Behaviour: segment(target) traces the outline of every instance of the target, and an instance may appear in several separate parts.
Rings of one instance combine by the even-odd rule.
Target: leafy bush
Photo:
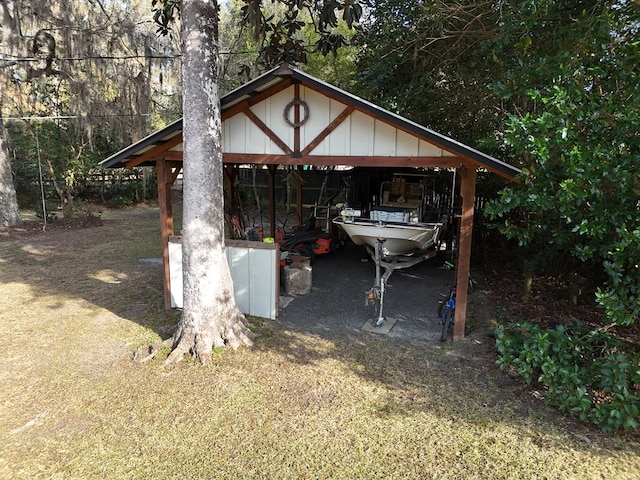
[[[46,221],[50,222],[54,221],[58,219],[58,215],[60,204],[59,200],[47,199],[44,203],[44,210],[42,201],[36,202],[33,206],[36,216],[40,219],[44,219],[46,210]]]
[[[107,206],[111,208],[123,208],[132,204],[136,202],[126,196],[118,195],[111,198],[107,201]]]
[[[90,203],[80,200],[75,200],[72,204],[68,206],[67,211],[68,218],[73,219],[100,219],[101,213],[92,209]]]
[[[608,321],[620,325],[633,325],[640,317],[640,287],[638,281],[640,258],[640,218],[638,214],[640,139],[637,133],[640,129],[640,71],[638,67],[638,8],[633,2],[593,2],[593,10],[580,8],[580,2],[554,2],[545,0],[520,2],[505,18],[502,35],[497,38],[495,57],[505,61],[505,76],[492,84],[493,91],[501,98],[518,106],[506,119],[503,139],[506,147],[523,160],[521,182],[502,190],[499,201],[488,206],[485,212],[490,219],[497,220],[502,233],[535,251],[552,253],[547,258],[552,261],[559,256],[571,257],[582,264],[578,267],[592,277],[598,277],[596,299],[603,308]],[[513,37],[522,39],[514,44]]]
[[[640,354],[632,347],[605,330],[592,328],[579,323],[560,326],[554,329],[546,329],[534,324],[513,322],[499,325],[496,331],[496,344],[499,355],[498,363],[503,370],[510,369],[529,383],[539,382],[546,403],[557,407],[562,411],[598,425],[604,431],[637,429],[640,418]]]

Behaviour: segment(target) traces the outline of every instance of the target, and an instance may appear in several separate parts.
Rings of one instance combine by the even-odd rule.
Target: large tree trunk
[[[217,14],[215,2],[199,0],[183,0],[181,9],[183,53],[183,111],[184,171],[183,212],[183,287],[184,299],[182,317],[173,338],[173,349],[165,363],[173,363],[183,358],[184,354],[189,353],[202,363],[210,362],[213,347],[227,345],[236,348],[242,345],[251,345],[250,333],[245,324],[246,320],[235,304],[232,280],[224,249],[224,212],[221,122],[218,87],[218,69]]]
[[[15,188],[13,182],[10,160],[4,140],[4,136],[3,127],[0,122],[0,226],[15,226],[22,223],[22,219],[18,206]]]
[[[14,226],[22,224],[22,218],[19,210],[12,172],[10,159],[5,141],[3,124],[0,120],[0,226]],[[15,28],[15,24],[11,15],[10,6],[7,2],[2,2],[1,8],[2,10],[0,28],[0,46],[4,52],[13,53],[13,48],[16,42]],[[4,84],[0,82],[0,117],[2,117],[4,112],[3,108]],[[4,75],[8,74],[8,68],[5,67]]]

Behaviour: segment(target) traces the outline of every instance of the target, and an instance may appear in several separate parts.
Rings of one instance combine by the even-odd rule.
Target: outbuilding
[[[304,165],[402,168],[411,167],[456,169],[460,181],[461,215],[459,224],[457,270],[458,286],[454,333],[454,339],[463,338],[465,326],[474,206],[477,171],[482,168],[508,179],[512,179],[521,171],[515,167],[413,122],[309,75],[286,63],[277,67],[221,97],[223,162],[228,185],[232,185],[238,166],[247,164],[264,165],[269,170],[272,184],[278,165],[295,165],[301,171]],[[133,144],[100,163],[105,168],[127,168],[154,165],[157,170],[164,272],[165,305],[170,308],[169,238],[174,234],[171,189],[182,168],[182,118]],[[271,202],[271,236],[275,236],[275,211]]]

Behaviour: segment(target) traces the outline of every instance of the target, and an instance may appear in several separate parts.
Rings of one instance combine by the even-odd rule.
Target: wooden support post
[[[267,167],[269,174],[269,183],[270,223],[270,236],[275,239],[276,233],[276,218],[275,211],[276,207],[275,202],[275,180],[277,165],[270,164]]]
[[[237,174],[237,166],[233,164],[224,164],[223,167],[224,171],[225,183],[225,205],[228,209],[233,205],[233,201],[235,192],[235,181]]]
[[[171,310],[171,300],[168,241],[170,236],[174,234],[171,189],[175,176],[171,174],[169,165],[163,157],[157,160],[156,166],[158,185],[158,195],[160,218],[160,227],[162,247],[163,273],[163,285],[165,310]]]
[[[476,181],[476,171],[475,166],[463,166],[460,169],[460,191],[462,199],[462,215],[460,221],[458,245],[458,255],[456,273],[457,283],[455,317],[453,337],[454,341],[464,337],[466,317],[469,279],[472,236],[474,209],[474,204]]]
[[[296,201],[297,199],[296,208],[296,213],[298,218],[298,222],[301,226],[303,222],[303,165],[296,165],[298,175],[296,179]]]
[[[300,104],[296,103],[294,107],[294,124],[296,125],[294,128],[294,146],[293,151],[295,154],[299,154],[301,150],[301,138],[300,123],[301,119],[300,114]],[[296,83],[294,86],[294,100],[301,100],[300,96],[301,92],[300,84]]]

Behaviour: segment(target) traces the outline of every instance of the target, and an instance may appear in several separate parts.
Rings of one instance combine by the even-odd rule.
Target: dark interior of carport
[[[519,169],[412,122],[319,80],[289,65],[283,64],[222,97],[221,106],[223,125],[227,122],[226,136],[223,140],[223,160],[226,183],[225,195],[228,206],[233,201],[235,180],[240,165],[259,165],[268,170],[270,201],[269,220],[270,236],[274,237],[276,228],[275,191],[276,172],[279,166],[290,166],[296,169],[302,179],[305,166],[321,166],[384,167],[391,171],[399,168],[456,169],[461,199],[456,269],[458,287],[453,340],[464,337],[466,315],[477,170],[482,168],[510,180],[519,173]],[[168,243],[174,233],[172,203],[172,187],[182,170],[182,123],[181,119],[104,160],[101,165],[108,168],[130,168],[146,165],[156,165],[163,251],[165,305],[170,308],[170,285]],[[399,138],[407,139],[419,146],[413,151],[389,148],[382,155],[372,147],[370,152],[332,151],[326,146],[333,136],[340,135],[341,143],[365,141],[370,137],[373,146],[379,133],[361,129],[358,133],[362,138],[342,140],[351,131],[344,126],[358,123]],[[228,140],[244,123],[263,136],[269,148],[261,149],[247,144],[246,135],[239,148],[230,147],[234,142]],[[317,104],[321,110],[325,104],[339,112],[327,116],[313,115]],[[302,182],[297,182],[297,214],[302,217]],[[276,115],[260,115],[255,112],[275,110],[278,100],[283,106]],[[309,125],[315,122],[314,133],[309,137]],[[264,103],[270,101],[268,109],[259,110]],[[232,118],[236,127],[229,126]],[[429,146],[425,155],[425,145]]]

